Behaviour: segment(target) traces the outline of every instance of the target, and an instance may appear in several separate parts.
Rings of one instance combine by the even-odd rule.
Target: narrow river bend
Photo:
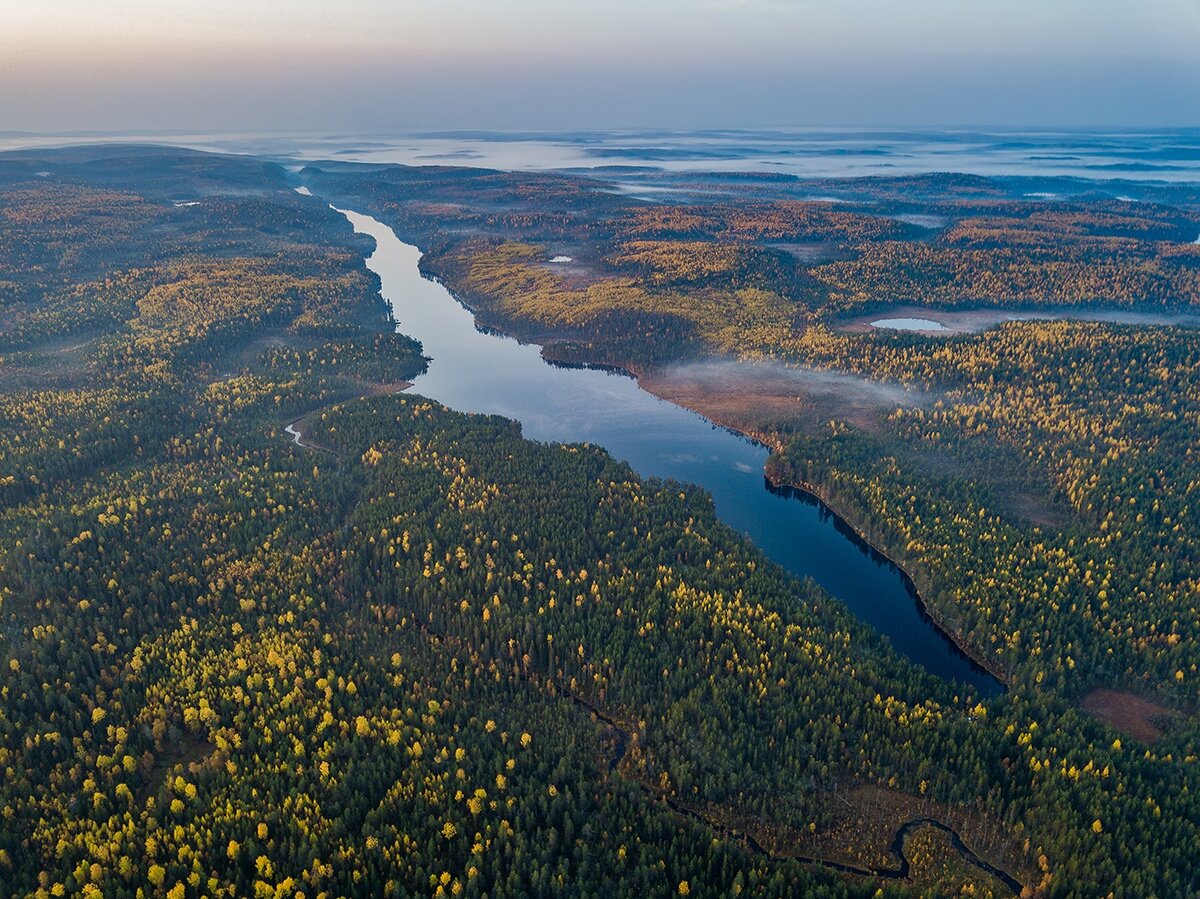
[[[822,506],[805,495],[767,490],[763,473],[768,450],[640,389],[632,378],[596,370],[562,368],[545,363],[538,347],[476,329],[473,316],[441,284],[424,278],[419,271],[420,250],[399,240],[389,227],[366,215],[339,209],[358,232],[373,237],[377,246],[366,265],[381,278],[381,294],[391,307],[400,331],[421,341],[431,361],[428,372],[415,380],[413,390],[459,411],[496,414],[520,421],[525,436],[536,440],[595,443],[629,464],[642,476],[676,479],[701,485],[713,495],[720,519],[752,540],[769,557],[797,576],[811,577],[868,624],[888,636],[897,650],[934,674],[970,684],[986,697],[998,694],[1002,685],[965,656],[925,615],[907,579],[895,566],[857,539]]]

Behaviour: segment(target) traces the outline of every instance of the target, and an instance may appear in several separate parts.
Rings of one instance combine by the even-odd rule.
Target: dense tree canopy
[[[641,479],[595,446],[532,444],[510,420],[459,414],[399,389],[425,365],[419,344],[393,332],[363,258],[369,248],[323,200],[294,194],[281,169],[252,160],[135,149],[0,160],[3,269],[0,295],[0,893],[31,896],[746,895],[1006,894],[1004,881],[965,860],[942,830],[918,827],[904,843],[910,878],[885,879],[899,861],[888,849],[900,823],[930,819],[949,825],[985,863],[1045,895],[1185,895],[1196,890],[1195,719],[1182,715],[1153,746],[1120,735],[1075,708],[1074,697],[1094,682],[1145,685],[1183,711],[1195,705],[1196,619],[1192,513],[1195,344],[1190,332],[1026,323],[952,341],[851,335],[813,323],[828,312],[818,278],[772,241],[883,245],[915,234],[909,224],[787,197],[647,213],[581,179],[430,169],[348,177],[408,233],[451,219],[481,230],[439,246],[430,261],[524,327],[574,329],[576,353],[600,348],[654,365],[707,346],[906,381],[944,399],[884,417],[871,433],[836,422],[821,432],[782,433],[775,474],[815,484],[912,567],[935,610],[1010,679],[1010,693],[987,702],[908,663],[813,584],[795,581],[717,519],[709,496],[689,485]],[[1046,477],[1069,521],[1035,526],[998,504],[991,481],[931,470],[928,449],[1031,486]],[[586,237],[605,246],[579,258],[607,269],[602,279],[546,273],[542,246]],[[1156,240],[1176,219],[1149,209],[1119,237]]]

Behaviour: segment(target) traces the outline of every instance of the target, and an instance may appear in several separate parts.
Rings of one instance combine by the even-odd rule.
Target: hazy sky
[[[364,130],[878,125],[1200,125],[1200,0],[736,0],[99,0],[0,0],[0,130],[145,129]]]

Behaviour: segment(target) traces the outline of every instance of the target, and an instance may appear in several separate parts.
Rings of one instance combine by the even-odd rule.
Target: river
[[[767,449],[640,389],[632,378],[604,371],[553,366],[541,358],[539,347],[476,329],[473,316],[442,285],[419,274],[419,248],[401,242],[389,227],[367,215],[340,209],[357,232],[373,237],[377,246],[366,265],[381,278],[381,294],[391,307],[400,331],[421,341],[431,361],[427,372],[416,379],[412,390],[459,411],[496,414],[520,421],[526,437],[542,441],[583,442],[600,445],[644,476],[676,479],[700,485],[712,493],[720,520],[749,537],[766,555],[798,577],[811,577],[867,624],[886,635],[898,651],[938,676],[970,684],[985,697],[999,694],[1002,685],[959,651],[925,614],[908,580],[892,563],[860,541],[824,507],[803,493],[769,491],[763,473]]]

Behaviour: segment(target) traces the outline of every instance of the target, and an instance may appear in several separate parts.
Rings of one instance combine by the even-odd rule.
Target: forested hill
[[[1082,736],[1062,722],[1082,712],[1108,724],[1100,739],[1158,760],[1164,785],[1189,771],[1196,756],[1200,644],[1195,588],[1200,576],[1193,510],[1200,470],[1195,450],[1200,379],[1196,276],[1200,269],[1200,199],[1194,186],[1060,178],[991,178],[957,175],[822,180],[620,169],[578,174],[318,163],[305,171],[306,180],[327,195],[370,211],[427,251],[421,265],[472,306],[479,321],[542,343],[547,357],[573,363],[617,365],[638,373],[643,387],[774,446],[770,478],[815,492],[911,574],[930,613],[967,651],[1004,676],[1013,698],[1028,703],[1049,747],[1029,764],[1040,789],[1081,769],[1070,747]],[[852,392],[823,390],[831,372],[840,379],[915,398],[897,405],[861,402]],[[905,333],[872,327],[871,321],[895,317],[933,318],[938,332]]]
[[[1010,894],[1011,882],[1051,895],[1184,895],[1197,888],[1194,763],[1185,729],[1149,749],[1070,708],[1023,690],[985,704],[910,665],[813,585],[792,580],[715,517],[709,497],[685,484],[644,481],[596,447],[531,444],[511,421],[462,415],[400,390],[425,364],[419,344],[394,334],[363,257],[371,248],[321,199],[296,195],[281,168],[257,161],[144,147],[0,156],[0,761],[0,894],[37,896],[878,895]],[[907,821],[903,869],[890,844]],[[304,446],[283,432],[294,421]]]
[[[319,190],[369,209],[428,251],[421,264],[477,310],[478,319],[544,344],[546,357],[571,363],[618,365],[639,374],[644,387],[776,447],[768,470],[775,480],[815,491],[912,574],[932,615],[966,650],[1017,688],[1094,708],[1107,694],[1123,696],[1110,720],[1193,717],[1200,701],[1200,543],[1193,517],[1200,462],[1195,451],[1200,412],[1200,199],[1191,185],[945,175],[804,181],[746,175],[735,183],[715,174],[605,171],[605,178],[451,168],[322,164],[304,174]],[[808,388],[828,371],[852,376],[885,392],[902,386],[914,400],[872,406]],[[934,319],[925,333],[876,329],[872,320]],[[1161,725],[1144,719],[1133,735],[1157,732]]]

